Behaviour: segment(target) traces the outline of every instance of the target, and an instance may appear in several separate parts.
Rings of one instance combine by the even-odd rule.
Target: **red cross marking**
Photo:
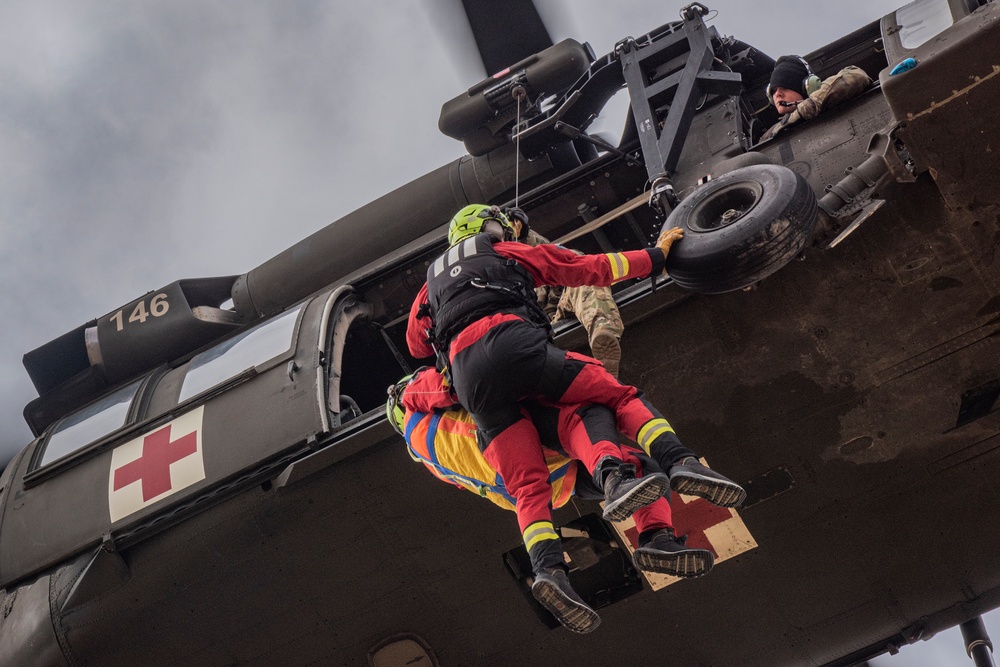
[[[686,503],[681,495],[674,493],[671,498],[671,506],[676,533],[680,535],[687,534],[687,547],[707,549],[711,550],[714,556],[718,558],[718,554],[704,532],[712,526],[718,525],[732,518],[732,514],[729,509],[717,507],[706,500],[699,498],[695,498]]]
[[[141,479],[143,501],[145,502],[171,490],[170,465],[175,462],[197,452],[197,432],[189,433],[174,441],[170,441],[171,424],[144,437],[143,442],[143,452],[141,457],[122,466],[114,471],[114,483],[113,490],[118,490]]]
[[[717,559],[718,553],[706,536],[705,531],[712,526],[720,524],[732,518],[728,509],[720,508],[713,505],[706,500],[699,498],[695,498],[690,502],[685,502],[679,494],[673,493],[671,497],[671,509],[676,535],[687,535],[687,547],[709,549]],[[639,532],[637,527],[633,527],[624,531],[633,548],[638,548],[638,542]]]

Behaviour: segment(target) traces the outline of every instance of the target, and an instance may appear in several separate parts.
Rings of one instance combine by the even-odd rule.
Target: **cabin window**
[[[295,324],[303,306],[299,306],[269,321],[230,339],[194,357],[184,378],[179,397],[182,402],[281,355],[289,352],[292,347]]]
[[[78,450],[110,434],[124,426],[128,415],[130,406],[138,391],[141,381],[126,386],[110,394],[62,420],[54,429],[47,441],[37,467],[43,466]]]
[[[899,34],[900,44],[907,49],[915,49],[952,25],[953,20],[949,2],[945,0],[916,0],[896,11],[896,23],[900,27]]]

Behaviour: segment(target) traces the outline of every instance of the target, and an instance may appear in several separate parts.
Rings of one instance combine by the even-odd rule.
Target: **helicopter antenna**
[[[516,85],[511,89],[511,93],[517,102],[517,114],[515,126],[515,144],[516,148],[515,163],[515,188],[514,207],[518,208],[519,192],[519,181],[520,147],[521,102],[526,97],[527,93],[523,85]]]

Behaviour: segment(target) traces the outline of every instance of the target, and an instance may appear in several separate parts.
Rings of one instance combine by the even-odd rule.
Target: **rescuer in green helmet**
[[[561,623],[578,632],[588,632],[600,622],[594,610],[580,607],[567,577],[560,540],[553,526],[550,507],[551,489],[537,429],[521,411],[520,400],[531,397],[559,404],[599,404],[612,408],[619,431],[634,441],[669,474],[669,486],[678,492],[702,497],[727,508],[741,503],[746,494],[738,484],[702,465],[690,450],[681,444],[672,427],[635,387],[622,385],[596,360],[552,346],[549,319],[535,301],[535,285],[610,286],[615,282],[662,273],[669,247],[684,235],[679,227],[663,231],[654,248],[596,255],[579,255],[556,245],[531,246],[505,240],[511,234],[509,217],[482,204],[461,208],[449,225],[450,247],[428,266],[427,280],[411,306],[406,335],[409,352],[417,359],[438,355],[438,364],[446,370],[459,402],[471,413],[476,425],[484,458],[499,472],[516,503],[518,519],[535,576],[532,593]],[[594,466],[594,481],[613,502],[641,487],[632,470],[611,456]],[[626,516],[649,501],[621,507]]]

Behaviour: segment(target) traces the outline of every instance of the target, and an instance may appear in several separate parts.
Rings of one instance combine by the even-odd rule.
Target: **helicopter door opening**
[[[403,355],[378,324],[371,321],[374,308],[351,290],[343,293],[333,304],[326,337],[325,358],[330,361],[326,365],[327,407],[331,428],[336,428],[373,411],[383,412],[386,398],[386,389],[412,370]]]

